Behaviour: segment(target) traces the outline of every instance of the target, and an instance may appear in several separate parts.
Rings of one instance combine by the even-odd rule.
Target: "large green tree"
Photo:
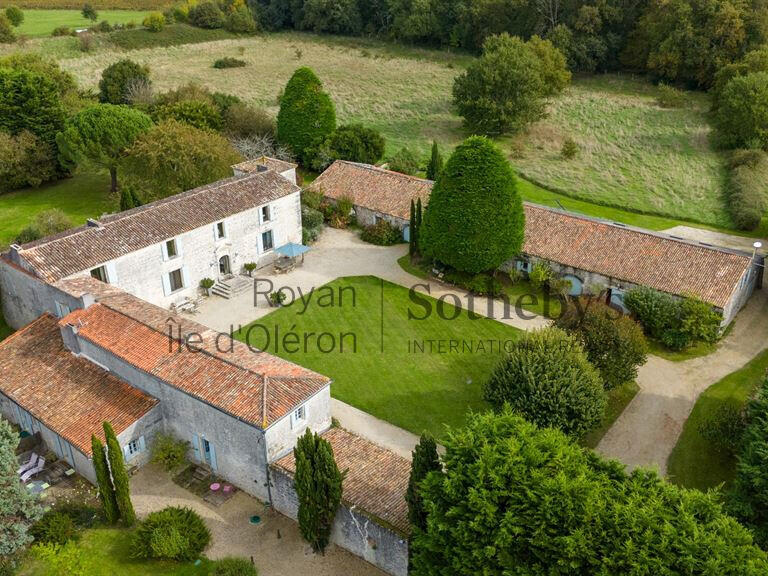
[[[715,113],[715,125],[717,129],[719,142],[725,148],[755,148],[768,150],[768,72],[756,72],[742,76],[738,76],[730,80],[721,91],[718,100],[718,107]]]
[[[127,526],[131,526],[135,523],[136,517],[130,496],[130,490],[128,474],[125,465],[123,453],[111,424],[104,421],[103,426],[105,435],[107,458],[112,479],[115,499],[121,520]]]
[[[530,421],[542,427],[556,428],[578,439],[601,422],[606,406],[606,398],[603,383],[598,372],[590,363],[579,340],[559,328],[551,327],[527,333],[513,344],[506,355],[499,363],[484,387],[484,395],[494,408],[500,410],[507,404]]]
[[[628,316],[613,308],[596,298],[583,297],[571,302],[563,314],[556,320],[556,325],[577,335],[581,340],[590,363],[598,369],[606,389],[611,389],[636,379],[639,366],[645,363],[647,356],[647,343],[641,326]]]
[[[29,527],[41,517],[42,511],[36,502],[34,497],[19,480],[19,476],[17,472],[18,464],[16,453],[19,441],[19,436],[8,421],[0,417],[0,572],[11,574],[16,555],[24,549],[30,542]]]
[[[150,84],[149,67],[137,63],[129,59],[122,59],[104,69],[99,85],[99,98],[101,102],[116,104],[127,104],[132,91],[141,84]]]
[[[305,433],[297,442],[294,452],[296,467],[294,483],[299,502],[298,519],[301,534],[312,546],[313,550],[323,552],[329,543],[333,522],[342,497],[342,485],[345,474],[339,470],[334,458],[333,450],[329,442],[307,429]]]
[[[143,112],[128,107],[109,104],[98,104],[85,109],[68,120],[65,129],[57,137],[57,143],[64,164],[75,165],[84,161],[109,171],[111,179],[111,191],[116,192],[118,187],[117,172],[119,163],[138,136],[151,128],[152,120]]]
[[[456,78],[453,89],[454,104],[468,128],[479,134],[494,135],[519,132],[531,123],[544,117],[547,97],[561,92],[570,82],[570,74],[567,69],[564,56],[548,41],[535,37],[526,43],[518,37],[511,37],[507,33],[485,39],[482,56],[470,65],[465,72]]]
[[[115,524],[119,518],[119,511],[109,469],[105,448],[100,439],[92,434],[92,456],[99,492],[99,498],[101,502],[107,522],[111,524]]]
[[[767,554],[754,545],[749,531],[723,512],[719,494],[679,488],[664,481],[656,473],[639,469],[628,475],[620,465],[581,448],[557,430],[540,429],[508,410],[500,414],[488,413],[472,416],[464,429],[451,431],[445,442],[444,471],[432,471],[422,485],[421,493],[427,513],[426,531],[416,531],[411,541],[413,556],[412,576],[464,576],[514,574],[598,574],[602,575],[643,574],[706,576],[756,576],[768,572]]]
[[[142,201],[149,201],[175,194],[231,176],[232,172],[231,166],[242,161],[242,157],[223,136],[172,120],[160,123],[138,137],[123,161],[125,183],[138,193]]]
[[[426,256],[437,260],[458,270],[473,273],[494,269],[520,252],[524,234],[524,213],[513,170],[501,151],[488,139],[481,137],[470,137],[455,149],[435,183],[419,231],[420,251]]]
[[[277,122],[277,136],[280,144],[287,146],[300,161],[305,164],[312,159],[305,156],[305,152],[331,134],[336,129],[336,116],[334,104],[327,93],[323,91],[322,83],[310,68],[302,67],[295,71],[288,83],[281,98]]]

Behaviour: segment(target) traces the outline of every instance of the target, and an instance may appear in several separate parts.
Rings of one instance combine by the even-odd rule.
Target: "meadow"
[[[91,27],[94,23],[82,16],[80,9],[74,10],[50,10],[36,9],[34,10],[26,10],[24,20],[18,29],[18,33],[31,37],[37,37],[50,36],[55,28],[64,26],[73,30]],[[106,21],[113,25],[134,22],[139,26],[149,12],[143,11],[121,10],[99,10],[98,15],[98,21]]]

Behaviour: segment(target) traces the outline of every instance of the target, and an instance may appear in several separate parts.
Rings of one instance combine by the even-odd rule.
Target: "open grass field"
[[[162,10],[173,5],[175,0],[90,0],[89,3],[98,10],[128,10],[151,11]],[[81,10],[85,2],[78,0],[2,0],[0,3],[0,8],[14,5],[24,9],[59,9]]]
[[[87,529],[75,546],[78,551],[62,563],[45,562],[34,557],[33,553],[28,553],[28,558],[17,572],[18,576],[48,576],[56,574],[87,574],[91,576],[144,576],[148,574],[155,576],[205,576],[211,573],[211,562],[204,560],[197,567],[192,563],[178,563],[167,561],[140,561],[131,558],[132,547],[130,533],[123,529],[107,528]],[[73,556],[80,561],[73,561]]]
[[[82,173],[70,178],[35,188],[20,190],[0,195],[0,247],[10,244],[22,228],[26,227],[38,212],[53,208],[58,208],[64,211],[76,225],[84,224],[88,217],[97,217],[106,212],[115,211],[118,207],[118,199],[109,193],[109,176],[105,174]]]
[[[293,353],[275,345],[274,338],[268,344],[261,330],[251,332],[251,344],[329,376],[334,380],[331,388],[333,396],[375,416],[418,434],[426,430],[439,438],[445,436],[445,425],[462,426],[468,411],[489,409],[482,397],[482,385],[501,356],[498,343],[516,339],[520,333],[517,329],[487,318],[471,320],[465,310],[452,320],[442,318],[435,312],[424,320],[408,320],[408,309],[421,316],[424,309],[410,302],[407,289],[372,277],[341,278],[327,284],[336,293],[345,288],[342,304],[323,307],[312,301],[303,315],[298,304],[280,309],[257,321],[273,333],[277,325],[283,334],[290,329],[297,332],[303,342],[304,334],[329,332],[345,343],[343,352],[339,347],[325,354],[316,345]],[[472,350],[449,350],[450,339],[472,346]],[[356,335],[356,352],[352,346],[350,338],[340,339],[339,331]],[[451,317],[457,310],[446,304],[444,316]],[[477,351],[481,342],[486,343],[485,351]],[[434,349],[430,351],[429,339],[434,341]],[[415,348],[415,344],[424,346],[424,351]],[[245,341],[245,332],[237,336]]]
[[[672,482],[689,488],[708,489],[723,483],[727,486],[731,483],[735,475],[736,458],[713,449],[712,445],[703,438],[699,431],[700,425],[710,419],[724,404],[741,408],[765,377],[768,366],[768,350],[761,353],[739,370],[730,374],[710,387],[700,396],[684,426],[682,433],[667,463],[668,475]]]
[[[18,29],[18,33],[33,37],[50,36],[54,29],[61,26],[66,26],[73,30],[87,28],[93,25],[91,21],[83,17],[80,10],[48,10],[37,9],[24,11],[24,21]],[[99,21],[105,20],[112,24],[124,24],[132,21],[140,26],[144,18],[149,12],[143,11],[119,10],[98,10]]]

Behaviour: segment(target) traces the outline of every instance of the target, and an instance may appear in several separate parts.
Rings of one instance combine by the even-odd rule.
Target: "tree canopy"
[[[500,574],[686,574],[693,576],[755,576],[768,572],[767,554],[754,545],[750,533],[724,512],[717,492],[704,493],[672,486],[653,472],[639,469],[627,475],[620,466],[574,444],[559,431],[539,428],[507,410],[499,414],[488,413],[472,416],[466,428],[452,431],[445,442],[444,471],[432,471],[421,485],[421,493],[427,513],[426,530],[415,528],[411,541],[414,576]]]
[[[99,98],[101,102],[115,104],[123,104],[128,103],[130,92],[133,89],[139,84],[150,84],[149,71],[148,67],[139,64],[129,59],[123,59],[110,65],[102,72],[102,76],[99,85]]]
[[[310,68],[303,67],[296,70],[286,87],[280,102],[280,108],[277,119],[277,135],[279,143],[288,147],[301,162],[305,164],[312,159],[305,156],[306,151],[332,133],[336,127],[336,116],[334,104],[328,94],[323,91],[321,81]]]
[[[768,71],[751,73],[743,76],[738,76],[730,80],[721,91],[718,98],[718,107],[715,113],[715,124],[717,128],[719,143],[726,148],[756,148],[768,150]]]
[[[470,137],[457,147],[438,176],[425,211],[420,231],[420,249],[422,254],[464,272],[474,273],[494,269],[517,254],[522,247],[524,231],[524,213],[513,170],[501,151],[488,139],[481,137]]]
[[[151,128],[153,124],[149,116],[138,110],[124,106],[108,104],[98,104],[85,109],[68,120],[65,129],[57,137],[57,143],[64,164],[75,165],[85,160],[99,167],[108,169],[111,176],[111,192],[117,191],[117,171],[119,163],[138,136]]]

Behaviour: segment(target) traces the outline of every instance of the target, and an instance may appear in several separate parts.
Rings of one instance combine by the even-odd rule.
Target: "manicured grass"
[[[709,102],[705,94],[686,93],[686,107],[677,109],[663,109],[656,102],[658,88],[644,80],[622,75],[600,75],[575,80],[571,89],[551,103],[548,118],[534,125],[527,136],[518,140],[523,154],[512,161],[524,175],[548,188],[590,202],[728,227],[732,224],[724,204],[722,193],[725,176],[724,159],[710,144],[710,128],[707,118]],[[572,137],[581,147],[579,155],[571,160],[561,159],[560,152],[563,140]]]
[[[95,24],[83,17],[80,9],[74,10],[52,9],[53,10],[35,9],[24,11],[24,21],[18,29],[18,33],[33,37],[50,36],[54,29],[61,26],[66,26],[73,30],[88,28]],[[132,21],[140,26],[148,12],[132,10],[98,10],[98,22],[105,20],[112,24],[124,24]]]
[[[174,4],[173,0],[91,0],[89,3],[99,11],[106,10],[134,10],[151,11],[162,10]],[[16,5],[23,9],[67,9],[81,11],[84,2],[78,0],[5,0],[1,6]]]
[[[158,32],[152,32],[143,28],[138,28],[130,30],[120,30],[109,34],[108,39],[113,45],[126,50],[132,50],[208,42],[232,38],[237,38],[235,34],[222,29],[202,29],[183,24],[170,25]]]
[[[717,350],[718,342],[712,343],[700,342],[690,347],[680,351],[675,351],[667,349],[664,345],[657,341],[652,339],[648,339],[649,349],[649,353],[674,362],[681,362],[708,355]]]
[[[599,443],[602,438],[638,392],[640,387],[634,382],[629,382],[608,392],[608,401],[605,413],[600,426],[589,433],[582,440],[583,445],[590,448],[595,448]]]
[[[715,449],[699,434],[699,428],[702,423],[708,421],[722,406],[731,405],[738,407],[743,406],[765,376],[768,368],[768,349],[760,354],[739,370],[730,374],[707,389],[699,398],[685,424],[681,435],[667,462],[668,476],[672,482],[686,487],[704,489],[715,487],[722,483],[728,485],[734,480],[736,459]]]
[[[53,208],[61,209],[78,225],[83,224],[89,217],[99,217],[102,213],[114,211],[118,208],[118,200],[109,193],[109,178],[107,174],[81,173],[73,177],[34,188],[20,190],[0,195],[0,246],[10,244],[21,229],[28,225],[36,213]]]
[[[205,576],[211,572],[211,562],[203,559],[198,567],[191,562],[179,563],[167,561],[140,561],[131,558],[132,547],[130,533],[126,530],[110,528],[85,530],[76,547],[82,551],[83,571],[77,572],[91,576],[144,576],[148,574],[155,576]],[[30,552],[27,559],[18,572],[19,576],[47,576],[51,574],[64,574],[68,571],[60,572],[54,567],[34,557],[34,553]],[[70,565],[70,570],[75,567]]]
[[[432,307],[432,314],[423,320],[424,308],[410,301],[408,289],[371,277],[339,278],[326,285],[336,296],[335,306],[321,306],[320,287],[302,315],[301,301],[277,310],[255,323],[268,328],[272,337],[268,343],[261,329],[252,329],[250,343],[333,378],[332,392],[333,396],[373,415],[418,434],[426,430],[439,438],[445,435],[445,425],[461,426],[470,410],[484,410],[489,407],[482,397],[482,385],[501,356],[500,344],[518,338],[520,331],[489,318],[470,319],[467,313],[445,304],[443,318],[436,313],[436,300],[419,295]],[[323,333],[335,334],[337,347],[327,354],[318,349],[316,337],[310,337],[309,347],[303,344],[306,335]],[[287,351],[281,340],[289,330],[298,334],[302,343],[298,352]],[[276,345],[274,336],[276,327],[280,330],[280,344]],[[340,339],[340,333],[355,335],[356,350],[350,335]],[[451,339],[459,343],[458,349],[450,350]],[[325,337],[321,345],[327,350],[331,342]],[[247,329],[235,336],[245,341]],[[408,319],[409,309],[418,319]],[[337,344],[344,341],[343,351]],[[425,348],[415,348],[414,343]],[[484,350],[477,349],[483,343]]]

